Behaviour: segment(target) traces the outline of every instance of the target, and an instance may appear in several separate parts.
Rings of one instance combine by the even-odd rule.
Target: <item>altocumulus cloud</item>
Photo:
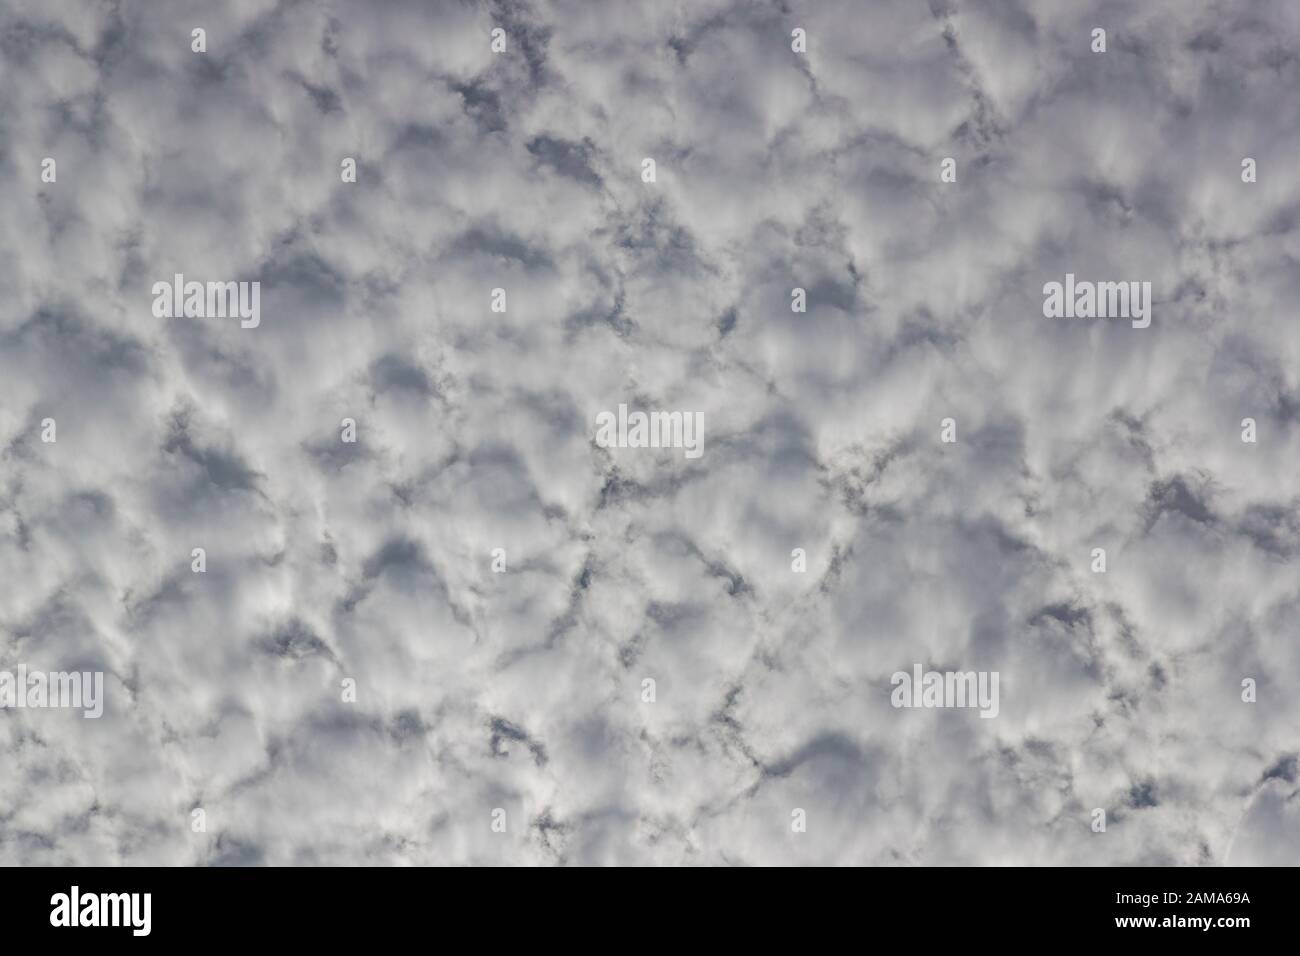
[[[1293,333],[1300,192],[1300,24],[1294,4],[983,2],[317,4],[10,0],[0,13],[0,669],[103,674],[102,718],[49,707],[0,708],[0,861],[8,864],[605,863],[1111,864],[1268,863],[1298,858],[1299,603],[1300,338]],[[1044,286],[1068,276],[1090,283],[1149,283],[1149,326],[1044,304]],[[941,699],[891,706],[891,674],[998,674],[995,719]],[[622,407],[703,423],[698,457],[672,443],[597,441],[597,415]],[[239,320],[256,284],[259,320]]]

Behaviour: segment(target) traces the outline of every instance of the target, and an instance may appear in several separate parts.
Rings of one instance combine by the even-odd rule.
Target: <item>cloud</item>
[[[89,721],[59,709],[0,709],[0,861],[11,864],[1181,864],[1278,862],[1296,845],[1296,520],[1300,430],[1296,174],[1300,25],[1282,0],[1230,11],[1173,3],[737,3],[221,4],[18,3],[0,11],[0,189],[0,668],[104,670],[105,716]],[[1042,286],[1070,272],[1086,280],[1149,280],[1156,304],[1149,330],[1121,321],[1043,318]],[[891,708],[889,675],[912,667],[1001,673],[1001,712]],[[623,405],[704,415],[704,453],[597,445],[595,416]],[[154,317],[151,285],[179,273],[198,281],[260,281],[261,320]],[[957,182],[939,181],[942,158],[956,159]]]

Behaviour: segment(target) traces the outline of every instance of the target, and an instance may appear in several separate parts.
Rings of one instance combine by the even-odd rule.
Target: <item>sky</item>
[[[806,2],[351,2],[0,0],[0,671],[103,673],[102,717],[63,707],[0,707],[0,863],[12,865],[1251,865],[1300,863],[1300,333],[1300,4],[1106,0]],[[1149,282],[1149,320],[1046,315],[1047,284]],[[998,707],[897,706],[895,674],[997,674]],[[696,422],[699,454],[603,437],[597,419],[621,408]],[[167,308],[175,279],[258,285],[257,320]]]

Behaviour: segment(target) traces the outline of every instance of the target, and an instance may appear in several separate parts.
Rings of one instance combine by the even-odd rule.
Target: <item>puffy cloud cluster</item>
[[[1300,575],[1300,338],[1293,330],[1300,285],[1300,22],[1293,4],[1036,2],[510,3],[9,0],[0,12],[0,667],[105,671],[105,715],[94,721],[65,710],[0,709],[0,862],[28,864],[420,863],[1163,864],[1295,862],[1300,849],[1297,789]],[[1154,322],[1044,318],[1042,287],[1065,277],[1152,282]],[[891,707],[891,676],[914,666],[1001,674],[1000,713]],[[619,405],[703,413],[704,453],[599,446],[593,421]],[[193,280],[261,282],[261,321],[154,316],[152,285],[179,272]]]

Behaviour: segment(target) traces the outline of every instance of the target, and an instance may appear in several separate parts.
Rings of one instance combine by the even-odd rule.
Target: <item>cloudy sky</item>
[[[0,36],[0,670],[103,671],[103,718],[63,709],[0,709],[0,862],[8,864],[1251,864],[1300,862],[1300,331],[1300,7],[1292,2],[860,2],[354,2],[2,0]],[[999,674],[1000,712],[891,706],[891,675],[914,667]],[[1153,322],[1043,316],[1044,283],[1078,279],[1151,282]],[[620,406],[702,415],[703,453],[597,444],[595,417]],[[156,316],[152,287],[180,273],[191,281],[260,282],[260,319]]]

